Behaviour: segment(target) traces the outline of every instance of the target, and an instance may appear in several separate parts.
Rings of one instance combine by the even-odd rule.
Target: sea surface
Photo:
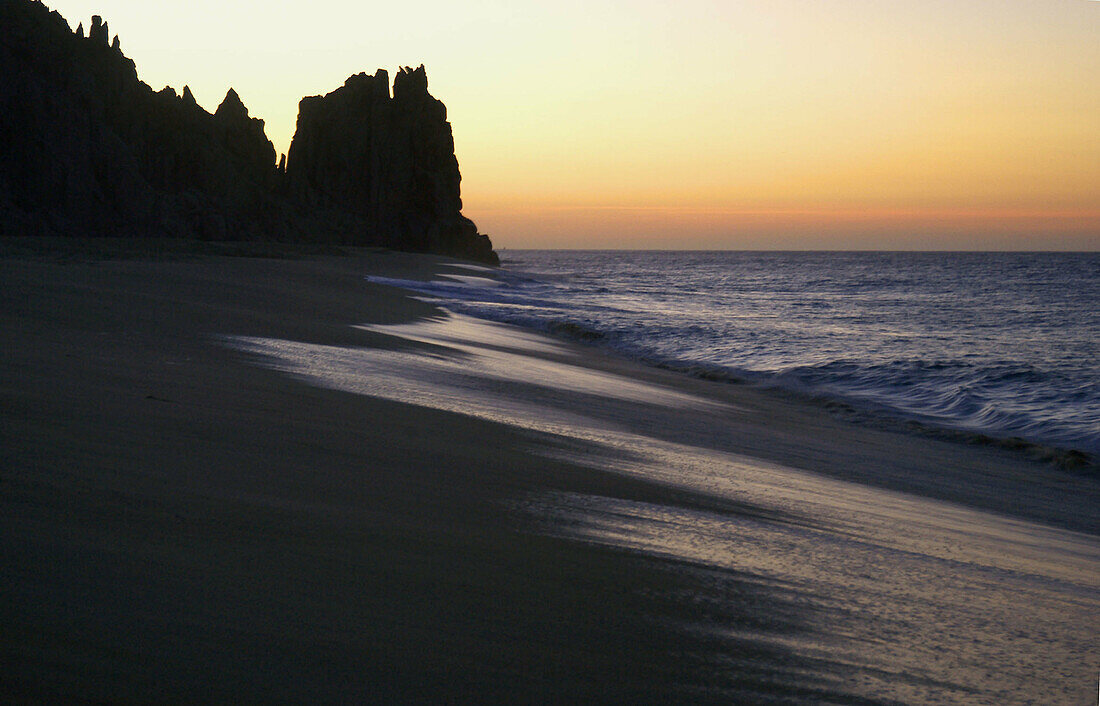
[[[883,420],[914,421],[931,428],[975,432],[1001,439],[1017,437],[1040,444],[1100,454],[1100,253],[925,253],[629,251],[505,251],[502,271],[493,277],[471,265],[430,283],[389,282],[414,288],[455,312],[534,328],[604,347],[644,362],[710,378],[774,387],[819,400],[841,402],[858,413]]]

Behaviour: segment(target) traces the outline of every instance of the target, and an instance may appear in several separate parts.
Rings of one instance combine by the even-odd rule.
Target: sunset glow
[[[1083,0],[939,2],[832,1],[559,2],[393,3],[387,7],[323,0],[305,7],[293,2],[146,3],[135,0],[58,0],[46,3],[74,23],[100,13],[152,88],[190,86],[199,103],[212,112],[232,85],[255,117],[263,118],[278,152],[287,151],[300,97],[332,91],[351,73],[425,63],[432,93],[447,104],[462,172],[465,211],[499,247],[877,249],[1099,249],[1100,229],[1100,3]]]

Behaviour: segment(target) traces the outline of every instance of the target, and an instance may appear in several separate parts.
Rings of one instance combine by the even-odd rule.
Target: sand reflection
[[[677,502],[648,502],[569,492],[541,493],[516,500],[509,509],[523,524],[539,532],[730,572],[782,592],[806,607],[811,624],[795,632],[764,629],[784,619],[762,603],[748,622],[699,624],[690,629],[737,630],[745,637],[774,642],[827,672],[858,674],[850,689],[866,697],[922,702],[946,696],[956,703],[984,703],[992,694],[1008,700],[1025,684],[1032,693],[1038,683],[1057,702],[1081,691],[1071,678],[1093,655],[1090,639],[1100,614],[1100,548],[1094,538],[943,502],[823,477],[711,447],[686,433],[692,443],[677,443],[637,431],[653,425],[689,425],[701,415],[731,414],[730,404],[588,366],[575,349],[529,332],[447,313],[435,319],[410,324],[364,327],[420,346],[400,351],[326,346],[284,340],[236,337],[228,342],[266,364],[315,385],[473,416],[554,436],[560,443],[533,445],[540,452],[714,498],[711,509]]]

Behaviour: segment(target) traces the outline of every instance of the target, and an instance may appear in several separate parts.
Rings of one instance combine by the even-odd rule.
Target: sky
[[[381,3],[343,0],[191,0],[184,2],[137,0],[45,0],[73,26],[100,13],[152,88],[190,86],[199,103],[212,112],[232,85],[281,153],[291,143],[300,97],[333,91],[352,73],[426,64],[430,91],[447,105],[462,174],[464,211],[501,248],[1100,250],[1100,2],[1093,0],[557,0],[552,2],[423,0]]]

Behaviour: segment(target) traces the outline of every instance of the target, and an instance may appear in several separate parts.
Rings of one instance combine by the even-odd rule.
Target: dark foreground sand
[[[392,288],[364,282],[363,274],[425,278],[450,266],[435,258],[364,251],[296,260],[204,256],[189,260],[54,261],[22,256],[0,260],[0,688],[13,702],[663,703],[1091,702],[1096,693],[1100,555],[1097,480],[1012,453],[855,426],[816,409],[753,390],[684,378],[510,330],[454,320]],[[344,373],[323,362],[346,351]]]

